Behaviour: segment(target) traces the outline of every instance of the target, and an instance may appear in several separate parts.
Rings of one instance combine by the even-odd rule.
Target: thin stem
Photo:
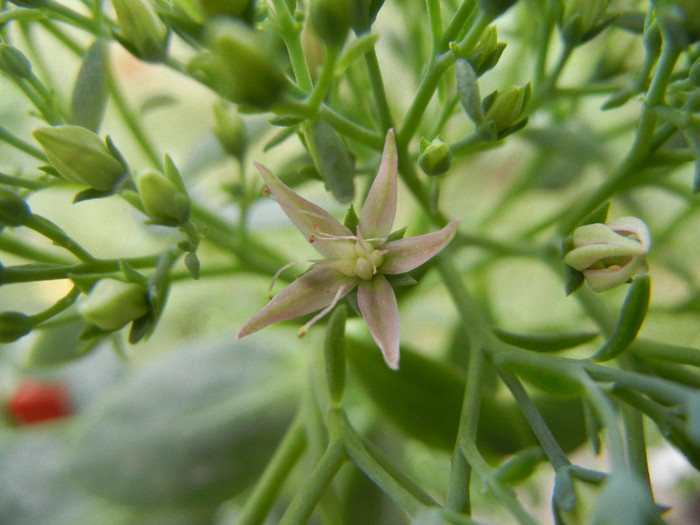
[[[60,228],[52,222],[45,218],[38,215],[31,215],[25,224],[25,226],[34,230],[43,236],[51,240],[54,244],[67,250],[73,254],[84,263],[93,263],[97,259],[70,237]]]
[[[631,471],[641,480],[643,481],[648,492],[650,499],[653,500],[653,496],[650,478],[648,468],[646,442],[644,434],[644,427],[642,413],[628,404],[622,404],[622,413],[625,431],[625,436],[627,455],[627,462]]]
[[[251,494],[248,498],[238,518],[238,525],[255,525],[263,522],[282,486],[292,469],[299,459],[306,445],[306,441],[299,413],[290,426],[274,454],[268,463]]]
[[[297,493],[281,520],[279,525],[302,525],[307,523],[323,494],[341,467],[348,458],[341,440],[331,442],[302,487]]]
[[[375,104],[377,110],[379,123],[382,130],[387,130],[393,126],[393,122],[381,73],[375,48],[373,46],[364,56],[365,62],[368,70],[374,96]]]
[[[313,87],[313,82],[308,67],[301,43],[300,36],[300,26],[294,18],[288,7],[288,3],[284,0],[273,0],[275,19],[278,25],[279,31],[290,56],[290,60],[297,84],[305,91],[310,91]]]
[[[0,125],[0,140],[18,149],[44,163],[48,163],[48,161],[41,150],[26,142],[20,139]]]
[[[316,85],[307,101],[308,106],[315,111],[323,101],[332,85],[334,79],[335,67],[339,52],[339,49],[335,47],[326,47],[326,54],[321,74]]]
[[[67,295],[42,312],[31,316],[31,320],[34,325],[36,325],[60,313],[70,307],[77,299],[81,295],[81,290],[76,286],[74,286]]]

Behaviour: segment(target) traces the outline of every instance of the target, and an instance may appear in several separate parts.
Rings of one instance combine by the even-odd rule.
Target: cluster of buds
[[[647,225],[641,220],[635,217],[621,217],[607,224],[597,223],[584,225],[577,228],[565,244],[568,249],[564,256],[564,262],[577,271],[582,273],[590,288],[597,293],[607,290],[629,281],[638,272],[646,268],[645,257],[651,247],[651,236]]]

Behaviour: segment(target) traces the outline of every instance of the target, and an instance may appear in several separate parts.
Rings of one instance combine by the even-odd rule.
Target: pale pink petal
[[[398,158],[393,129],[390,129],[387,133],[380,167],[363,206],[359,220],[359,228],[364,238],[380,238],[387,237],[391,231],[396,212],[397,194]]]
[[[645,222],[638,218],[626,216],[618,218],[610,222],[608,225],[612,230],[623,235],[635,235],[644,248],[647,253],[651,247],[651,235],[648,227]]]
[[[316,227],[322,233],[334,236],[353,236],[352,232],[323,209],[308,201],[300,196],[287,186],[268,169],[259,163],[254,163],[266,183],[269,190],[288,217],[308,240],[316,231]],[[347,246],[351,241],[346,242],[342,241],[332,242],[313,242],[314,249],[326,257],[341,257],[345,255]]]
[[[383,275],[377,275],[372,281],[360,281],[357,295],[358,303],[362,316],[379,348],[382,352],[385,361],[389,367],[395,370],[399,368],[399,360],[400,322],[397,301],[393,290],[391,286]]]
[[[384,262],[381,268],[381,273],[393,275],[407,272],[419,266],[440,252],[452,239],[457,231],[458,221],[453,220],[442,229],[428,234],[392,241],[380,247],[388,252],[384,256]]]
[[[256,314],[241,328],[236,337],[238,339],[255,332],[273,323],[301,316],[324,308],[333,302],[340,288],[346,287],[345,295],[351,290],[355,279],[345,276],[334,270],[322,269],[313,269],[294,281],[275,296],[261,311]]]

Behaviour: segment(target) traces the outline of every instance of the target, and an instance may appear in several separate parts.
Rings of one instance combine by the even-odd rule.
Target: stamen
[[[274,285],[276,281],[284,271],[292,266],[301,262],[312,262],[306,259],[299,259],[286,264],[277,271],[273,277],[272,281],[269,287],[269,299],[271,300],[273,296],[272,292]]]
[[[328,314],[336,305],[339,301],[356,283],[351,283],[339,287],[331,303],[312,318],[312,319],[299,329],[298,333],[298,337],[303,337],[307,333],[311,326]]]

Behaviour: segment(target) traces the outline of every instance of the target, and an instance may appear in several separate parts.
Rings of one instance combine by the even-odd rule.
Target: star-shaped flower
[[[399,362],[400,325],[397,301],[392,287],[385,276],[405,273],[415,269],[438,253],[449,243],[456,233],[458,222],[453,221],[436,232],[404,239],[388,240],[395,217],[397,198],[397,153],[393,130],[388,130],[380,167],[362,209],[357,227],[354,233],[324,210],[299,196],[262,165],[255,163],[272,195],[293,223],[324,258],[313,262],[311,269],[280,292],[239,330],[236,338],[242,338],[273,323],[305,315],[320,310],[299,332],[302,336],[310,326],[330,312],[343,297],[356,288],[360,312],[389,367],[397,370]]]

